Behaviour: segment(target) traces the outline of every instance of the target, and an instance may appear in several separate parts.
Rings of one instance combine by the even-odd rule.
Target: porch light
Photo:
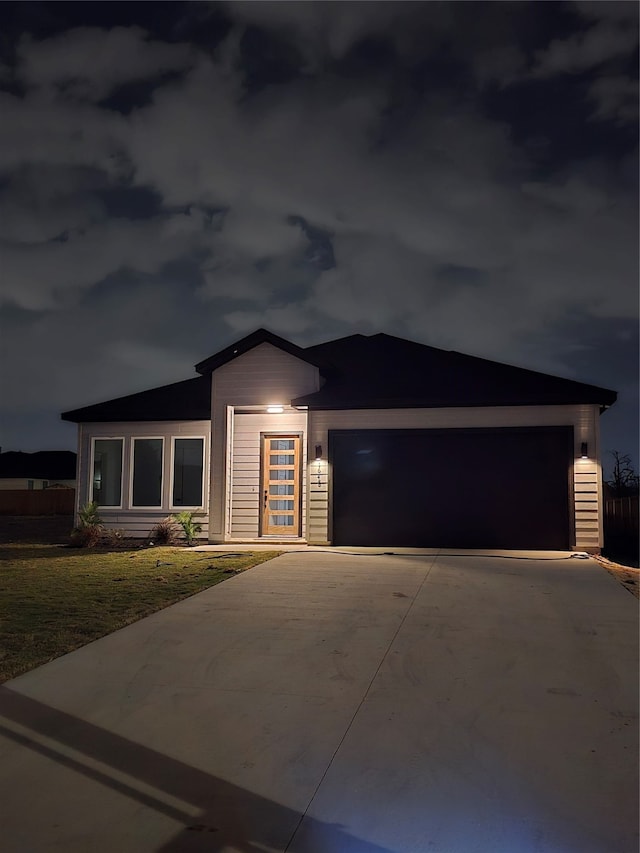
[[[317,461],[321,461],[322,457],[322,445],[319,444],[315,446],[315,460]]]
[[[282,405],[271,405],[267,407],[267,413],[274,414],[278,414],[283,413],[284,410]]]
[[[582,442],[581,445],[581,458],[584,459],[588,459],[588,443],[586,442]]]

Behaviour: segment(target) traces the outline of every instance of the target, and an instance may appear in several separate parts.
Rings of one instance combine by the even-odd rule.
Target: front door
[[[296,537],[300,536],[300,502],[301,438],[297,435],[271,435],[263,435],[262,458],[263,462],[262,491],[262,515],[261,536],[279,536]]]

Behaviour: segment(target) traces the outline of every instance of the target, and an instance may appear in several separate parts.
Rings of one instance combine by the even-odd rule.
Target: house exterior
[[[57,487],[76,488],[76,453],[69,451],[41,451],[30,453],[18,451],[0,452],[0,490],[39,490]]]
[[[318,545],[549,549],[599,551],[602,545],[602,480],[598,418],[617,398],[613,391],[380,334],[370,336],[354,335],[304,349],[262,328],[196,365],[196,378],[64,413],[63,419],[78,423],[78,507],[95,498],[106,524],[144,538],[161,518],[186,508],[202,523],[202,537],[212,543],[303,542]]]

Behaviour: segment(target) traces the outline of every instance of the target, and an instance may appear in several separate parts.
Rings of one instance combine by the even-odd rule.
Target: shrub
[[[94,547],[100,544],[105,534],[105,529],[98,513],[98,506],[97,502],[93,501],[84,505],[78,512],[79,524],[71,530],[70,543],[73,547]]]
[[[154,544],[161,545],[172,545],[177,543],[179,538],[179,530],[177,522],[172,516],[168,516],[153,527],[149,534],[149,538]]]
[[[103,525],[100,540],[100,544],[107,547],[121,548],[125,543],[125,531],[121,529],[106,528]]]
[[[79,511],[79,527],[85,527],[98,525],[102,524],[102,522],[98,512],[98,504],[96,501],[92,501],[85,504]]]
[[[174,516],[175,521],[182,527],[184,539],[188,545],[192,545],[195,540],[197,535],[202,529],[201,524],[193,520],[193,513],[188,511],[183,511]]]
[[[102,524],[80,525],[72,529],[70,539],[70,543],[73,547],[86,548],[95,547],[103,542],[104,528]]]

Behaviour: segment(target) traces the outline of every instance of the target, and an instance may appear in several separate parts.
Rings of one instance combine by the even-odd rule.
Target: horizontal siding
[[[91,448],[93,438],[110,437],[124,438],[123,459],[123,508],[115,510],[99,509],[100,515],[108,528],[123,530],[129,537],[146,538],[152,528],[159,520],[180,510],[171,508],[171,441],[173,437],[201,436],[205,438],[204,463],[203,508],[193,513],[204,528],[199,538],[208,538],[208,478],[210,435],[210,421],[206,421],[167,422],[131,422],[107,424],[92,423],[79,425],[79,447],[80,459],[77,495],[78,507],[83,506],[90,498]],[[131,448],[133,439],[142,436],[164,438],[162,506],[156,510],[142,510],[131,507],[130,479],[131,475]]]
[[[307,499],[305,461],[307,454],[306,432],[307,428],[307,412],[286,411],[281,414],[273,415],[266,413],[235,413],[233,419],[233,428],[230,499],[230,533],[232,538],[257,538],[259,534],[259,523],[261,508],[260,498],[262,490],[260,465],[261,443],[260,433],[302,433],[303,437],[301,452],[303,462],[301,474],[302,506],[302,533],[304,537]]]
[[[264,412],[265,424],[256,430],[254,421],[242,419],[246,416],[238,412],[233,415],[232,436],[227,436],[227,407],[253,406],[275,404],[289,405],[292,399],[319,389],[319,372],[317,368],[267,343],[263,343],[214,371],[212,375],[212,419],[214,431],[212,454],[210,530],[213,539],[220,541],[237,533],[232,518],[239,487],[257,489],[255,466],[256,453],[259,459],[259,429],[278,431],[282,429],[283,415],[269,415]],[[232,482],[228,449],[229,443],[233,444],[233,461],[238,464]],[[257,536],[257,506],[255,534]]]
[[[267,343],[263,343],[213,372],[214,397],[216,401],[221,401],[226,405],[267,405],[271,403],[289,404],[292,399],[319,389],[319,373],[317,368]]]
[[[601,512],[601,495],[599,466],[591,459],[584,460],[577,458],[574,467],[574,479],[576,547],[582,549],[597,547],[601,545],[601,529],[602,525]]]
[[[166,512],[138,513],[131,511],[113,513],[101,510],[100,516],[106,528],[111,530],[121,531],[124,536],[132,538],[150,539],[153,527],[168,516]],[[200,540],[206,540],[208,536],[208,518],[194,513],[194,518],[202,527],[202,531],[196,537]]]
[[[573,425],[577,435],[575,439],[577,457],[583,441],[593,441],[591,430],[592,406],[507,406],[501,407],[448,408],[430,409],[388,409],[321,411],[313,411],[309,413],[310,442],[320,442],[325,439],[329,429],[440,428],[458,428],[552,426]]]
[[[435,429],[564,426],[571,425],[574,430],[574,505],[575,545],[577,549],[596,548],[602,545],[601,470],[599,459],[599,412],[597,406],[577,405],[573,406],[538,406],[434,409],[313,411],[309,413],[309,446],[322,445],[325,458],[320,479],[313,472],[310,477],[310,495],[308,519],[308,541],[323,542],[330,540],[331,499],[326,458],[329,429]],[[591,459],[586,460],[579,459],[582,442],[587,442]],[[310,471],[316,472],[316,462],[309,464]]]

